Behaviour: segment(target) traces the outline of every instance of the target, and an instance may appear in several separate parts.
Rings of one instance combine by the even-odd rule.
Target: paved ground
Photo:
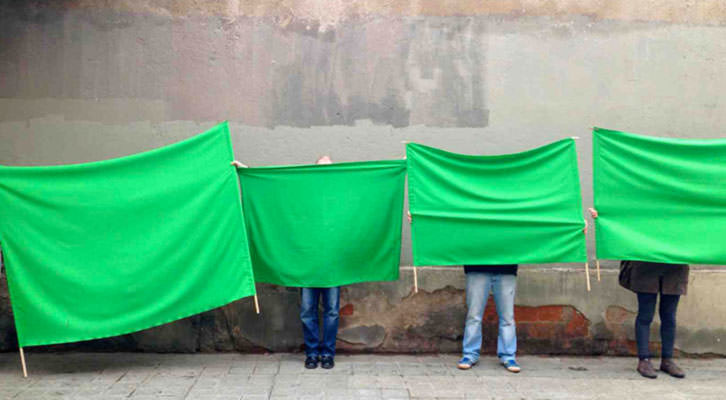
[[[460,371],[455,368],[456,355],[400,356],[368,355],[339,356],[334,370],[304,370],[300,354],[253,355],[223,354],[166,355],[162,354],[26,354],[30,378],[22,378],[17,353],[0,354],[0,399],[135,399],[237,399],[454,399],[726,399],[726,359],[701,360],[687,359],[680,361],[689,376],[682,381],[661,374],[657,380],[647,380],[634,373],[635,360],[631,358],[592,358],[520,357],[523,373],[512,374],[499,367],[494,358],[488,357],[470,371]]]

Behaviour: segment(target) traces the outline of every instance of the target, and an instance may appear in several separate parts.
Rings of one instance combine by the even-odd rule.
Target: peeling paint
[[[546,16],[561,19],[584,16],[595,19],[605,19],[629,21],[655,21],[673,23],[720,25],[726,23],[726,4],[718,0],[656,0],[642,1],[620,0],[557,0],[551,1],[529,0],[505,0],[491,1],[469,0],[446,2],[435,0],[406,0],[402,1],[380,0],[282,0],[273,2],[261,0],[246,1],[232,0],[203,1],[197,0],[180,0],[169,2],[154,0],[67,0],[62,3],[62,7],[85,9],[112,9],[116,11],[151,14],[181,18],[194,14],[224,16],[230,18],[246,16],[259,17],[279,17],[282,24],[290,18],[314,21],[324,30],[331,26],[336,26],[354,17],[385,16],[428,16],[493,15],[519,17],[532,16]]]

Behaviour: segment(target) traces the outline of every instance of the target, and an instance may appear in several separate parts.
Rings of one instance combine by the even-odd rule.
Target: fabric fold
[[[403,160],[393,160],[319,165],[281,166],[249,168],[239,168],[239,173],[252,259],[257,281],[292,287],[332,287],[367,281],[388,281],[398,279],[399,271],[404,188],[406,166]]]
[[[407,144],[410,211],[412,215],[412,233],[414,265],[509,264],[528,263],[586,262],[586,253],[580,188],[574,139],[566,139],[521,153],[487,156],[457,154],[414,143]]]
[[[726,139],[687,139],[652,137],[599,128],[593,128],[593,173],[594,205],[599,215],[596,221],[597,257],[601,259],[623,259],[667,263],[726,264],[726,249],[723,245],[726,239]]]
[[[156,326],[218,307],[255,293],[253,278],[236,173],[231,164],[233,156],[227,123],[223,123],[202,134],[162,148],[121,158],[83,164],[31,167],[0,166],[0,241],[4,254],[10,293],[20,346],[46,345],[115,336]]]

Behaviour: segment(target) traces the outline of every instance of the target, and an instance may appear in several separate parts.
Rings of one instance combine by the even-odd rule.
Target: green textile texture
[[[586,262],[586,252],[582,206],[574,140],[566,139],[522,153],[488,156],[461,155],[413,143],[407,145],[410,212],[412,216],[412,233],[414,266],[439,265]]]
[[[389,281],[398,279],[399,272],[404,186],[406,168],[403,160],[319,165],[279,166],[238,169],[255,277],[257,281],[292,287],[332,287],[367,281]]]
[[[79,341],[124,334],[159,325],[221,306],[255,292],[235,168],[229,164],[233,156],[227,123],[187,140],[148,152],[121,158],[84,164],[34,167],[0,166],[0,241],[5,258],[10,294],[20,347]]]
[[[594,205],[599,214],[596,223],[597,258],[601,259],[630,260],[670,263],[726,264],[726,172],[726,139],[684,139],[651,137],[598,128],[593,129],[593,167]]]

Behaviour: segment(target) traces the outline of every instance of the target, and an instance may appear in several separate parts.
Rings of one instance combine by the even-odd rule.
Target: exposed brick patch
[[[354,306],[351,304],[346,304],[346,305],[342,307],[339,311],[339,315],[342,316],[349,316],[353,315],[354,310]]]
[[[582,351],[586,343],[592,343],[591,322],[579,311],[570,305],[547,305],[537,307],[515,306],[515,317],[519,347],[522,353],[562,353]],[[495,303],[491,297],[488,302],[483,321],[483,334],[484,338],[483,351],[490,354],[496,352],[496,346],[498,331],[498,320]]]
[[[629,319],[633,319],[636,313],[629,311],[622,307],[616,306],[609,306],[606,311],[605,316],[605,320],[612,324],[621,324],[625,323]]]
[[[584,337],[588,336],[589,332],[589,321],[585,318],[583,314],[579,312],[574,312],[573,316],[567,324],[565,330],[565,334],[569,337]]]
[[[563,306],[543,306],[537,308],[537,315],[538,319],[536,320],[542,322],[546,321],[550,321],[554,322],[562,320],[563,316]]]

